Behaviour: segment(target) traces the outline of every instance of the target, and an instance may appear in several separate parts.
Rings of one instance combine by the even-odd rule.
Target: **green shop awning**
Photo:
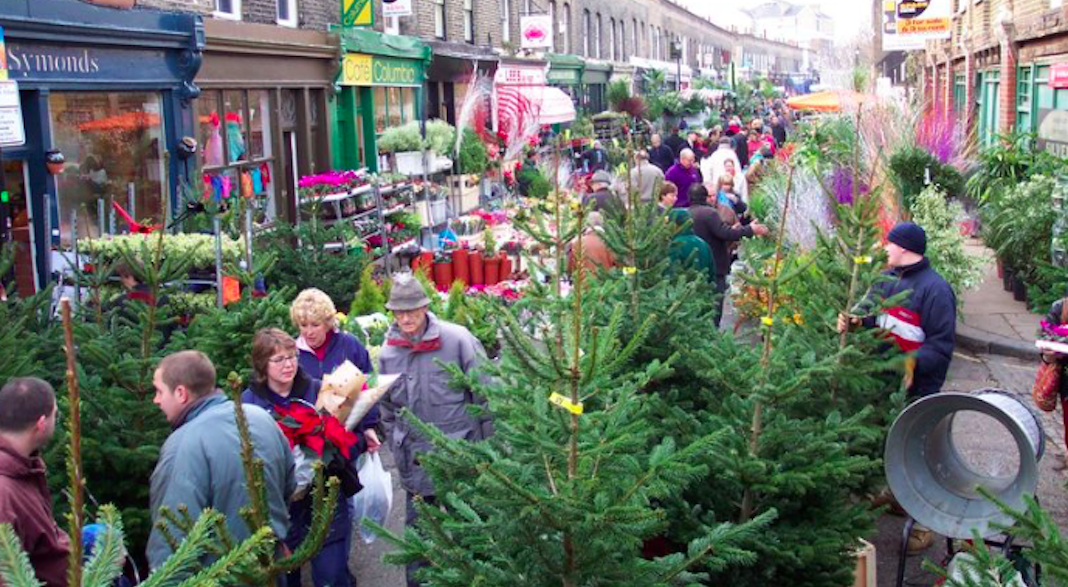
[[[597,62],[586,61],[582,76],[582,83],[587,84],[608,84],[611,75],[612,66],[608,64],[596,63]]]
[[[431,48],[418,38],[404,35],[385,35],[372,30],[345,28],[333,25],[330,31],[338,33],[341,43],[342,51],[350,53],[365,53],[379,56],[418,60],[428,62],[431,58]]]
[[[581,58],[572,55],[554,54],[547,55],[550,68],[547,75],[547,83],[561,85],[579,85],[582,80],[582,71],[585,65]]]

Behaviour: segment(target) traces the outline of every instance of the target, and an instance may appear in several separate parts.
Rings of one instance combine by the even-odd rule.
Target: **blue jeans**
[[[351,533],[347,538],[329,543],[324,545],[317,555],[311,559],[313,580],[315,587],[355,587],[355,583],[348,569],[348,560],[351,549]],[[301,587],[301,573],[298,569],[287,576],[288,587]]]

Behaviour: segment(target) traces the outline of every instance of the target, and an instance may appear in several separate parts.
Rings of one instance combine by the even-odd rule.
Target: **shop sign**
[[[159,50],[128,50],[124,49],[44,44],[7,43],[5,52],[9,79],[24,81],[74,81],[95,82],[121,80],[135,80],[158,81],[173,80],[175,76],[164,52]]]
[[[343,69],[341,85],[348,86],[405,86],[416,87],[421,86],[423,81],[420,69],[416,61],[365,54],[350,53],[345,55],[343,62]]]
[[[520,85],[543,86],[547,84],[546,68],[542,65],[512,65],[500,64],[494,78],[495,83],[499,85]]]
[[[16,81],[0,81],[0,146],[7,147],[22,146],[25,142],[25,135],[18,86]]]
[[[0,81],[9,79],[7,61],[7,55],[4,38],[4,30],[2,26],[0,26]]]
[[[579,71],[574,69],[550,69],[548,76],[548,82],[552,83],[569,84],[579,84]]]
[[[412,4],[412,0],[382,0],[382,11],[383,17],[401,17],[413,15]]]
[[[341,4],[342,8],[341,20],[342,26],[350,27],[357,26],[371,26],[374,24],[373,19],[373,5],[372,0],[343,0]]]
[[[1056,89],[1061,89],[1068,88],[1068,63],[1060,63],[1051,66],[1049,74],[1049,87]]]
[[[905,51],[923,50],[926,40],[949,39],[951,34],[951,21],[952,11],[951,0],[882,0],[882,32],[883,50],[888,51],[901,50]]]
[[[1036,145],[1039,149],[1050,153],[1058,157],[1068,157],[1068,110],[1041,109],[1037,112],[1039,121]]]
[[[521,37],[521,49],[547,49],[552,47],[553,40],[552,37],[552,15],[530,15],[522,16],[520,25]]]

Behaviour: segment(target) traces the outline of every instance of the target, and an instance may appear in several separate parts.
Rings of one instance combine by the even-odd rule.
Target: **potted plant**
[[[442,291],[447,291],[452,284],[454,275],[453,268],[453,262],[451,256],[448,252],[442,250],[433,254],[433,279],[438,289]]]
[[[491,229],[487,228],[484,233],[483,246],[484,272],[485,285],[490,286],[494,285],[499,282],[500,274],[500,258],[498,254],[497,244],[494,237]]]
[[[427,273],[431,272],[434,261],[434,253],[430,251],[423,251],[413,259],[411,267],[414,273],[424,268]]]
[[[467,248],[460,247],[452,251],[451,255],[453,266],[454,279],[463,282],[465,286],[471,285],[469,252]]]

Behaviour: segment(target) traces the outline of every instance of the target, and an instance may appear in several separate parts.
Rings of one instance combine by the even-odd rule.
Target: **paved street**
[[[1031,406],[1030,391],[1036,367],[1035,362],[991,355],[979,356],[958,352],[954,358],[944,391],[970,391],[988,386],[1009,391]],[[954,439],[973,468],[994,473],[1010,471],[1015,467],[1016,450],[1007,432],[990,418],[977,416],[961,417],[954,429]],[[1055,460],[1066,458],[1059,411],[1052,414],[1039,412],[1047,438],[1046,454],[1040,463],[1039,499],[1043,506],[1052,513],[1062,528],[1068,526],[1068,498],[1065,494],[1065,475],[1052,470]],[[887,513],[879,521],[879,534],[872,542],[876,545],[878,561],[878,582],[880,586],[893,587],[896,579],[897,562],[904,519]],[[908,559],[905,585],[931,586],[936,577],[921,570],[922,556]],[[923,555],[938,564],[946,554],[945,540],[939,540]]]

